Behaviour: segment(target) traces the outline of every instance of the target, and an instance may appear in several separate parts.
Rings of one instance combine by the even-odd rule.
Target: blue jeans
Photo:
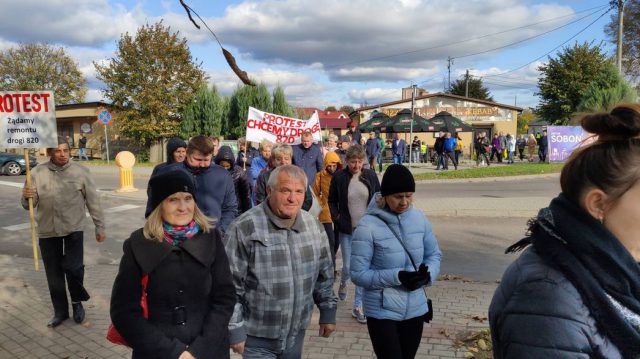
[[[297,359],[302,357],[302,352],[305,334],[305,330],[301,330],[295,338],[295,342],[288,348],[282,349],[281,341],[278,339],[271,339],[249,336],[247,336],[243,355],[243,359],[260,359],[264,358],[283,359]]]
[[[347,234],[340,232],[341,249],[343,264],[341,279],[341,285],[344,286],[350,278],[350,262],[351,258],[352,236],[351,234]],[[362,288],[357,286],[356,285],[354,303],[354,308],[362,308]]]
[[[86,148],[79,148],[79,160],[82,160],[83,156],[86,160],[89,160],[87,155],[86,154]]]
[[[402,164],[404,161],[404,155],[396,154],[394,154],[393,157],[393,163],[396,164]]]
[[[514,155],[514,151],[508,151],[508,163],[514,163],[514,158],[513,160]]]
[[[377,156],[377,161],[379,168],[379,172],[382,172],[383,170],[383,154],[381,153],[380,152]]]
[[[420,153],[419,149],[412,149],[412,163],[419,163],[420,161]]]

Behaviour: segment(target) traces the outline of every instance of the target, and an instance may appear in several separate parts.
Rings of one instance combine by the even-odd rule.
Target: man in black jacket
[[[353,145],[346,151],[346,167],[335,173],[330,186],[328,202],[334,225],[338,228],[342,251],[343,263],[341,282],[338,293],[339,300],[346,301],[346,290],[347,282],[350,278],[351,236],[360,219],[364,214],[374,193],[380,191],[380,184],[378,178],[373,170],[363,168],[366,156],[364,148],[359,145]],[[361,287],[356,287],[352,316],[362,324],[366,323],[366,318],[363,313],[362,306],[362,291]]]

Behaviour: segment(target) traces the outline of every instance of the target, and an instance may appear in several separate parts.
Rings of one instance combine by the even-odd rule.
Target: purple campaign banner
[[[582,127],[578,126],[547,126],[548,152],[548,157],[550,162],[562,162],[566,161],[574,150],[582,145],[584,140],[588,139],[590,135],[588,132],[584,131]]]

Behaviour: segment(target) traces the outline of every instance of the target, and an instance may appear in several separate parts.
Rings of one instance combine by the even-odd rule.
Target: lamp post
[[[410,135],[409,141],[410,139],[412,142],[413,135],[414,112],[415,103],[416,91],[416,90],[416,84],[412,85],[413,90],[412,94],[411,113]],[[412,166],[412,154],[413,148],[412,150],[412,145],[413,144],[409,145],[409,168],[413,167]]]

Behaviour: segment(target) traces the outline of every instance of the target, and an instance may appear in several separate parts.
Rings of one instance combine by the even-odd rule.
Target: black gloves
[[[428,267],[423,264],[422,263],[417,271],[399,271],[398,277],[403,287],[404,287],[410,291],[412,291],[422,287],[430,282],[431,276],[428,270]]]

